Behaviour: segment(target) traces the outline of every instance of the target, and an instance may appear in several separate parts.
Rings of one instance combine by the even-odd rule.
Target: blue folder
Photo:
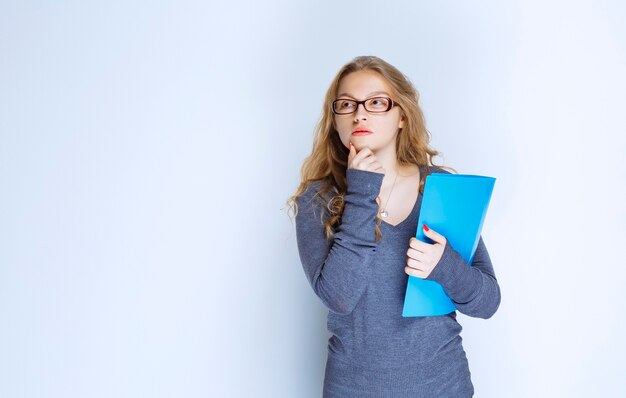
[[[416,238],[427,243],[435,243],[425,236],[422,229],[424,223],[445,237],[452,246],[470,266],[479,241],[481,231],[495,182],[495,178],[485,176],[456,174],[432,173],[426,177],[423,195],[417,227]],[[433,316],[445,315],[456,310],[455,305],[445,292],[440,284],[434,281],[408,275],[408,281],[402,315],[404,317]]]

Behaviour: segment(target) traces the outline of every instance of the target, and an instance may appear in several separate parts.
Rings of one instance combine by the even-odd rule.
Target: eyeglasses
[[[383,113],[389,111],[393,106],[398,105],[388,97],[373,97],[362,101],[359,101],[347,99],[338,99],[332,102],[332,111],[336,114],[349,114],[354,113],[357,109],[359,104],[363,104],[366,111],[373,113]]]

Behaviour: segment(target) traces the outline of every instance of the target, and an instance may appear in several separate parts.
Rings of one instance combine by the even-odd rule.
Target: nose
[[[366,118],[367,112],[365,109],[364,104],[358,104],[356,109],[355,111],[354,118],[355,122],[358,122],[360,120],[365,120]]]

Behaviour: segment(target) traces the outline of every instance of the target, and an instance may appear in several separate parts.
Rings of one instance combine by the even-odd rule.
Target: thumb
[[[446,238],[440,234],[436,232],[430,228],[425,224],[423,224],[423,229],[425,237],[426,236],[432,240],[437,243],[444,244],[446,243]]]

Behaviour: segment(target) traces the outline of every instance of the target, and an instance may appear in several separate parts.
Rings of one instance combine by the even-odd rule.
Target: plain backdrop
[[[477,397],[624,397],[626,267],[626,204],[626,7],[622,1],[427,1],[267,2],[114,1],[0,2],[0,397],[320,397],[326,356],[326,310],[306,282],[286,201],[298,186],[302,161],[310,154],[314,129],[328,85],[342,65],[359,55],[377,55],[400,69],[417,87],[434,147],[443,155],[437,160],[463,173],[490,175],[497,179],[483,233],[502,292],[501,308],[489,321],[458,315]]]

